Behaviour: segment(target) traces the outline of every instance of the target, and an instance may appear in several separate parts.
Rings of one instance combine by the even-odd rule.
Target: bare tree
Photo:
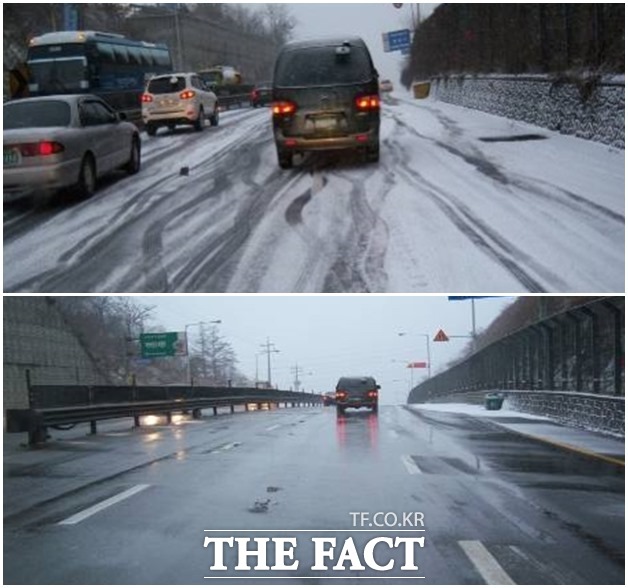
[[[198,343],[194,348],[194,354],[191,358],[192,373],[197,381],[203,385],[214,386],[225,386],[236,375],[235,366],[237,362],[232,346],[220,335],[218,327],[211,325],[201,325]]]
[[[277,45],[282,45],[290,39],[293,31],[297,24],[297,20],[290,12],[290,7],[285,4],[266,4],[264,9],[268,32]]]

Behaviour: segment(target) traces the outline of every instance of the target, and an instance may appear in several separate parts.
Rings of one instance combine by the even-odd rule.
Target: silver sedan
[[[90,95],[62,95],[23,99],[4,103],[3,156],[3,200],[7,202],[26,196],[48,195],[57,191],[69,188],[80,197],[87,198],[95,192],[98,178],[114,170],[122,168],[131,175],[137,173],[140,168],[141,146],[139,132],[136,126],[126,121],[98,97]]]

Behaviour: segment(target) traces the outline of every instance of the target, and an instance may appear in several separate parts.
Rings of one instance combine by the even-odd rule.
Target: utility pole
[[[268,337],[266,344],[261,344],[261,346],[264,350],[264,352],[267,356],[267,366],[268,380],[268,384],[272,389],[271,368],[271,353],[279,353],[280,351],[274,348],[274,343],[270,342]]]
[[[297,364],[292,368],[292,372],[295,374],[294,387],[294,391],[299,392],[300,390],[301,383],[299,379],[299,373],[300,369],[298,364]]]

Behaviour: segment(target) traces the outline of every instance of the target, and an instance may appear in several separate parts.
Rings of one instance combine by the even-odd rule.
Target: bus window
[[[102,43],[97,43],[97,47],[99,56],[102,63],[110,64],[115,62],[114,54],[113,50],[113,46],[108,44]]]
[[[121,45],[115,45],[113,46],[115,58],[116,63],[120,65],[127,65],[129,62],[128,52],[126,47]]]
[[[87,64],[85,58],[66,58],[57,60],[52,59],[33,61],[28,64],[31,77],[29,87],[31,94],[58,94],[76,92],[83,92],[88,88],[87,73]]]

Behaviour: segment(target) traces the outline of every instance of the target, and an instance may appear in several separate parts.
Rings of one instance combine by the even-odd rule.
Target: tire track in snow
[[[103,230],[103,226],[98,226],[60,257],[61,265],[41,273],[12,287],[13,290],[66,291],[72,292],[109,291],[101,286],[110,280],[110,276],[118,270],[124,271],[123,276],[115,279],[115,291],[134,291],[128,286],[135,285],[144,271],[135,264],[128,265],[132,259],[128,251],[142,250],[141,243],[133,245],[145,231],[141,229],[161,204],[168,204],[174,194],[181,194],[174,184],[181,178],[176,174],[169,171],[156,179],[149,185],[140,186],[124,203],[116,215],[117,222]],[[230,158],[236,160],[241,152],[241,137],[246,136],[249,143],[264,142],[263,135],[267,133],[267,127],[258,125],[258,121],[252,121],[229,138],[229,144],[221,144],[222,150],[217,153],[209,149],[205,157],[190,168],[193,185],[203,182]],[[204,194],[176,210],[181,215],[208,198]],[[167,222],[175,222],[175,217],[168,211]],[[163,276],[154,278],[157,283],[164,284]],[[153,243],[158,244],[153,230],[151,237]],[[99,195],[99,199],[108,197],[105,191]],[[85,201],[82,206],[88,206],[95,200]],[[103,278],[103,268],[108,272],[109,277]],[[195,179],[194,173],[199,170],[202,174]],[[187,193],[192,186],[188,186],[182,193]]]

